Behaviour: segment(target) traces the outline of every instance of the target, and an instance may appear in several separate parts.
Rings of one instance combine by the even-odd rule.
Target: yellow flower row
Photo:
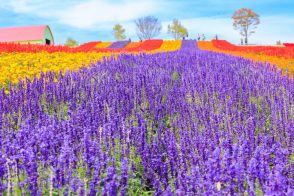
[[[113,42],[101,42],[97,44],[96,47],[97,48],[105,48],[109,47],[112,43]]]
[[[39,76],[40,72],[44,72],[53,71],[57,73],[61,71],[64,72],[70,70],[74,71],[82,67],[96,62],[104,57],[114,55],[111,53],[98,53],[94,52],[90,53],[74,53],[58,52],[54,53],[41,52],[37,53],[0,53],[0,87],[6,86],[10,83],[17,84],[19,79],[29,78],[31,79],[35,76]],[[164,41],[160,48],[147,53],[152,53],[170,51],[175,51],[181,47],[181,40],[177,41]],[[106,47],[112,43],[110,42],[102,42],[96,46],[102,48]],[[136,44],[142,44],[138,42],[137,43],[129,46],[130,47],[134,47],[139,46]]]
[[[175,51],[181,48],[182,41],[180,40],[166,40],[162,43],[161,47],[155,50],[150,51],[150,53],[164,52],[168,52]]]
[[[86,66],[92,63],[95,63],[103,57],[111,56],[113,54],[109,53],[66,53],[62,52],[54,53],[41,52],[39,53],[0,53],[0,87],[7,86],[8,83],[17,84],[18,79],[31,78],[35,76],[39,76],[40,72],[44,72],[53,71],[57,73],[61,71],[64,72],[70,70],[76,70],[86,65]]]
[[[203,50],[207,50],[217,52],[219,52],[236,56],[240,56],[246,58],[251,59],[255,61],[268,62],[275,65],[284,71],[289,72],[290,74],[294,73],[294,59],[284,58],[282,57],[272,56],[261,54],[248,52],[242,51],[227,51],[216,48],[211,41],[199,41],[198,43],[198,47]]]

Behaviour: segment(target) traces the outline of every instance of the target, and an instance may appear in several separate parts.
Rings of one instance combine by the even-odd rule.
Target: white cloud
[[[144,15],[153,14],[156,10],[156,5],[155,1],[138,1],[135,3],[132,1],[124,1],[120,3],[115,4],[102,0],[98,1],[91,1],[80,4],[69,8],[60,13],[59,14],[59,22],[75,27],[82,28],[92,28],[99,24],[112,23],[133,20],[138,17]]]
[[[274,44],[279,40],[283,42],[294,42],[293,30],[294,22],[293,18],[292,17],[284,16],[270,16],[266,17],[261,17],[261,21],[260,25],[257,29],[255,34],[253,34],[251,38],[254,43],[260,44],[258,43]]]
[[[42,13],[42,12],[45,13],[47,9],[45,10],[46,6],[48,9],[48,5],[53,5],[51,4],[55,2],[55,0],[49,1],[48,2],[40,0],[0,0],[0,8],[3,8],[8,10],[12,10],[13,12],[22,14],[23,13],[35,14]],[[49,9],[51,9],[50,7]]]
[[[133,20],[139,17],[155,13],[165,8],[161,7],[165,0],[150,0],[146,1],[126,0],[115,1],[103,0],[72,1],[66,1],[61,4],[57,0],[53,0],[45,2],[40,0],[9,0],[11,1],[0,0],[0,7],[12,10],[17,13],[24,13],[33,15],[44,18],[55,20],[59,23],[71,26],[76,28],[87,29],[97,28],[97,26],[108,26],[109,23],[123,22]]]
[[[24,13],[29,12],[33,10],[33,7],[28,5],[28,1],[26,0],[13,0],[9,1],[1,0],[0,3],[0,5],[2,8],[11,9],[15,12],[18,13]]]
[[[238,38],[238,33],[234,31],[230,18],[212,17],[203,17],[199,18],[194,18],[182,20],[182,24],[186,27],[188,28],[189,34],[190,37],[197,38],[198,34],[202,35],[204,33],[207,39],[211,39],[213,37],[217,34],[220,39],[222,39],[235,40],[237,36]]]
[[[234,30],[232,25],[232,21],[230,18],[214,17],[203,17],[199,18],[192,18],[181,20],[183,25],[188,28],[190,38],[197,38],[198,33],[204,33],[208,39],[212,39],[217,34],[220,39],[225,39],[237,44],[240,43],[241,38],[238,31]],[[255,44],[275,44],[277,40],[281,40],[283,42],[294,42],[294,39],[292,27],[294,26],[294,20],[286,16],[269,16],[265,17],[261,17],[261,22],[257,29],[256,28],[256,33],[252,35],[249,39],[250,43]],[[167,26],[168,22],[164,22],[164,26]]]
[[[14,12],[20,14],[26,14],[35,17],[46,19],[46,23],[69,26],[86,31],[90,33],[95,32],[111,33],[111,29],[115,23],[120,23],[126,28],[127,37],[135,38],[136,34],[134,20],[139,17],[147,15],[152,15],[170,17],[170,20],[184,13],[184,3],[167,0],[82,0],[63,0],[61,4],[59,0],[0,0],[0,7]],[[229,16],[227,17],[204,17],[180,19],[183,25],[188,28],[190,38],[196,38],[198,33],[204,33],[209,40],[217,34],[220,39],[225,39],[235,43],[240,43],[240,36],[238,32],[232,28],[232,22]],[[273,44],[278,40],[285,42],[294,42],[293,30],[294,22],[293,17],[288,17],[284,15],[268,16],[261,17],[261,23],[254,34],[249,39],[250,43],[263,44]],[[163,30],[158,38],[171,39],[171,36],[167,34],[167,25],[172,21],[163,21]],[[197,6],[195,9],[195,15],[197,15]],[[212,0],[208,0],[211,5]]]

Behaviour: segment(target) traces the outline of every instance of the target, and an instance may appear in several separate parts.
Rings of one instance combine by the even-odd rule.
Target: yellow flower
[[[19,78],[23,79],[27,77],[32,79],[35,75],[38,76],[42,70],[42,72],[53,71],[57,73],[61,71],[63,72],[67,70],[76,70],[82,67],[82,66],[91,64],[92,62],[96,62],[102,59],[102,57],[106,57],[112,55],[111,53],[97,53],[93,52],[87,53],[67,53],[63,52],[53,53],[41,52],[39,53],[0,53],[0,87],[7,85],[7,81],[9,81],[13,84],[17,83]]]
[[[109,47],[112,43],[113,42],[101,42],[97,44],[96,47],[97,48],[105,48]]]
[[[161,47],[155,50],[150,51],[149,53],[165,52],[175,51],[181,48],[181,45],[182,41],[180,40],[166,40],[162,43]]]

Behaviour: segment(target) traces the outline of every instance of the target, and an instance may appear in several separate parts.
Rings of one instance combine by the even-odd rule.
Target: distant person
[[[218,40],[218,35],[216,33],[215,40]]]
[[[242,37],[241,39],[241,45],[243,45],[244,44],[243,39]]]
[[[204,34],[202,34],[202,41],[205,41],[206,38]]]
[[[200,41],[201,37],[200,38],[200,34],[198,34],[198,39],[197,37],[198,41]]]
[[[129,38],[128,41],[131,42],[131,38]]]

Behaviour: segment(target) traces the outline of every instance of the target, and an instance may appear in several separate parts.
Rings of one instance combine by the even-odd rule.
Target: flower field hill
[[[291,44],[284,47],[249,47],[233,45],[226,41],[217,40],[196,42],[195,40],[172,41],[162,40],[149,40],[141,42],[125,42],[115,43],[95,41],[75,47],[9,44],[0,43],[0,195],[169,195],[294,195],[294,80],[292,76],[294,69],[294,52]]]

